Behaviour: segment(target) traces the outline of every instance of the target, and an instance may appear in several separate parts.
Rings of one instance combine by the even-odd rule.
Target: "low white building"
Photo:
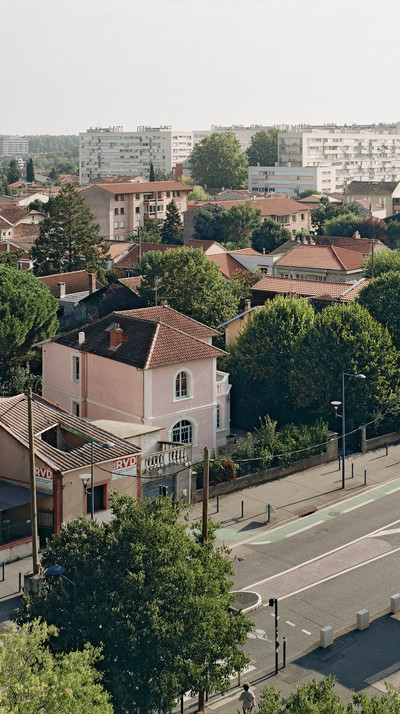
[[[248,169],[248,190],[261,193],[280,193],[297,199],[302,191],[311,190],[322,193],[330,193],[336,190],[336,170],[334,166],[315,167],[311,166],[297,167],[275,165],[277,166],[250,166]]]

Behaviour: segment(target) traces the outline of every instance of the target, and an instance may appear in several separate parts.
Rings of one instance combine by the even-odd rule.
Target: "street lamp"
[[[113,442],[109,441],[102,443],[94,439],[90,439],[91,449],[91,469],[90,474],[81,474],[80,478],[83,484],[85,491],[86,496],[88,492],[87,487],[90,478],[91,509],[91,519],[94,520],[94,444],[99,445],[104,449],[113,448],[115,444]]]
[[[57,564],[49,567],[46,571],[46,575],[54,576],[58,576],[62,578],[72,585],[73,589],[73,607],[75,610],[76,602],[76,583],[64,575],[65,570],[64,566]]]
[[[269,598],[269,607],[274,607],[275,611],[274,613],[275,619],[275,675],[277,675],[279,671],[279,657],[278,652],[279,648],[278,631],[278,598]]]
[[[336,417],[341,417],[342,421],[342,489],[345,489],[345,465],[346,451],[345,440],[346,436],[345,425],[345,377],[353,377],[359,379],[366,379],[366,377],[363,373],[355,374],[348,373],[342,372],[342,402],[338,401],[332,401],[331,403],[335,410]],[[342,405],[342,413],[341,415],[337,413],[337,410],[340,405]]]

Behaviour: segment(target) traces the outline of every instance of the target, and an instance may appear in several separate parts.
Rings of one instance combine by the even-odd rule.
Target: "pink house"
[[[194,459],[199,458],[202,446],[214,447],[224,445],[230,426],[228,374],[217,370],[216,359],[226,353],[212,345],[212,339],[218,332],[166,306],[116,312],[83,327],[46,341],[43,345],[43,396],[77,415],[91,419],[104,419],[139,423],[161,428],[161,439],[171,442],[192,444]]]

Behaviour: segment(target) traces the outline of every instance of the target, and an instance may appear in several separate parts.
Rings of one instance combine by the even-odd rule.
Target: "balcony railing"
[[[155,469],[162,469],[171,465],[191,463],[191,445],[177,445],[171,446],[171,442],[159,442],[161,450],[142,457],[142,473]]]
[[[216,390],[217,396],[228,395],[232,386],[229,383],[229,374],[221,371],[217,371],[216,376]]]

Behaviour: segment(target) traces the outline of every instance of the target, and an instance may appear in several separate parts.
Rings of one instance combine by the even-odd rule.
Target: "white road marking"
[[[257,586],[273,580],[287,574],[295,571],[301,568],[324,558],[334,553],[338,552],[367,538],[371,538],[380,534],[380,532],[400,523],[400,518],[371,532],[333,549],[301,563],[281,572],[263,579],[252,584],[241,588],[243,590],[251,589]]]
[[[363,502],[356,505],[352,507],[342,511],[342,514],[348,513],[359,508],[364,506],[374,501],[376,499],[370,499],[368,500]]]
[[[297,530],[293,531],[293,532],[286,535],[285,538],[289,538],[312,528],[324,522],[323,518],[322,520],[317,521],[310,524],[309,525]]]
[[[313,634],[307,630],[303,629],[301,631],[305,634],[309,635]]]
[[[292,627],[295,627],[296,626],[295,623],[290,622],[292,621],[286,621],[286,624]]]
[[[389,495],[395,492],[400,490],[400,486],[398,487],[393,489],[387,492],[386,495]]]

